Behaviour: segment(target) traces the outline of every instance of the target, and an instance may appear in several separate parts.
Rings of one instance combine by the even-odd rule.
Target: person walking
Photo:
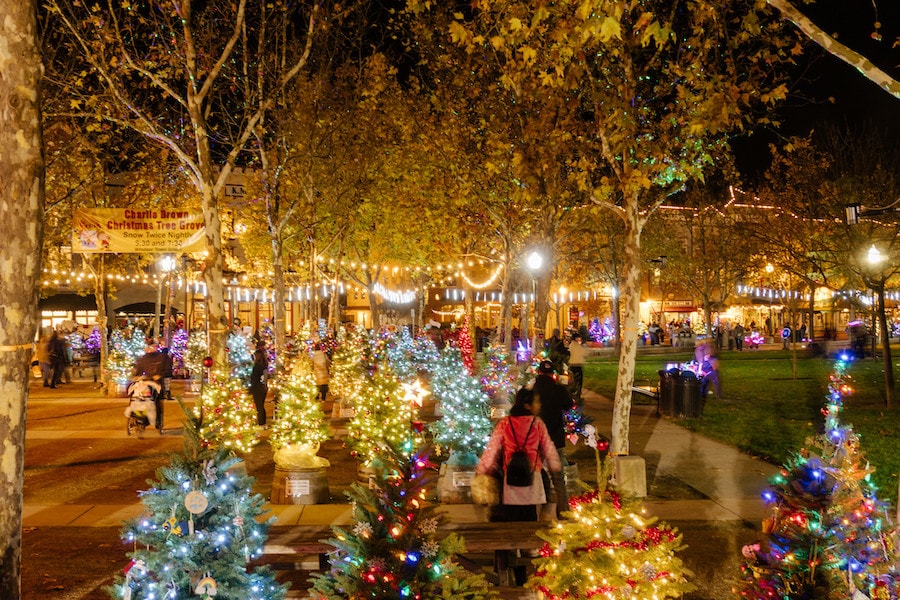
[[[42,334],[36,345],[35,352],[35,360],[38,361],[43,382],[43,387],[50,387],[52,380],[52,369],[49,351],[49,346],[50,336],[46,334]]]
[[[158,384],[158,388],[154,388],[153,398],[156,410],[156,420],[155,425],[159,433],[162,434],[164,421],[162,397],[162,388],[166,365],[166,356],[160,351],[156,340],[151,339],[146,342],[144,354],[136,360],[134,368],[133,375],[154,381]]]
[[[743,326],[739,321],[735,326],[733,331],[735,340],[735,349],[742,352],[744,340],[744,333],[745,331]]]
[[[574,333],[569,346],[569,359],[568,363],[571,376],[570,386],[572,399],[575,404],[581,405],[582,401],[583,375],[583,367],[586,361],[588,354],[588,349],[582,343],[582,336],[578,333]]]
[[[518,392],[509,416],[504,417],[497,423],[475,472],[502,478],[502,490],[501,503],[492,510],[490,520],[495,522],[506,521],[538,521],[538,505],[546,504],[547,498],[540,472],[544,466],[550,473],[557,491],[557,517],[567,508],[561,463],[556,449],[545,424],[539,416],[542,403],[539,396],[532,390],[521,388]],[[530,462],[532,475],[530,485],[511,485],[506,478],[513,454],[520,449],[524,450]]]
[[[560,329],[554,329],[551,337],[544,344],[547,355],[547,359],[553,364],[553,368],[558,372],[562,372],[562,365],[568,360],[568,352],[564,343],[560,335]]]
[[[700,398],[705,400],[711,384],[715,393],[717,399],[721,399],[721,386],[719,376],[719,363],[718,358],[713,352],[707,352],[705,355],[700,367],[701,382],[700,385]]]
[[[258,342],[253,357],[253,364],[250,379],[249,391],[253,399],[257,414],[257,423],[265,429],[267,425],[267,417],[265,407],[265,401],[268,390],[267,384],[268,366],[268,358],[266,354],[264,342]]]
[[[792,330],[790,326],[786,324],[783,328],[781,334],[783,345],[783,350],[788,350],[790,346],[790,343],[792,335]]]
[[[534,394],[540,398],[540,410],[539,414],[547,429],[556,449],[560,463],[564,468],[567,464],[564,453],[566,441],[565,422],[565,413],[574,407],[574,403],[565,387],[555,381],[553,364],[549,360],[545,360],[540,363],[533,388]],[[558,495],[562,498],[561,505],[567,507],[568,501],[564,485],[562,490],[558,490]]]
[[[50,364],[50,388],[55,388],[62,384],[62,379],[66,364],[66,352],[64,343],[58,332],[54,330],[51,335],[47,345],[48,353]]]
[[[320,401],[324,402],[328,393],[330,377],[330,361],[321,343],[316,343],[312,357],[313,371],[319,393]]]

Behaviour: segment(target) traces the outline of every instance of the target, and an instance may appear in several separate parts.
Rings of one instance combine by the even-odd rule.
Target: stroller
[[[129,403],[125,410],[126,421],[126,430],[128,435],[136,434],[140,439],[148,425],[156,424],[157,416],[156,403],[161,390],[160,385],[155,381],[143,379],[139,379],[132,382],[128,389]]]

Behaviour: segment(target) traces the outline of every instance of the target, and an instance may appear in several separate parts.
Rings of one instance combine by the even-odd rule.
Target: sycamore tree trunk
[[[207,326],[209,351],[213,361],[213,368],[223,369],[227,367],[226,337],[232,325],[225,310],[223,271],[224,265],[221,238],[221,222],[218,206],[220,188],[217,184],[203,102],[203,98],[195,87],[188,85],[187,106],[194,132],[199,170],[196,182],[200,196],[205,228],[205,248],[206,254],[203,271],[203,279],[207,289]],[[223,183],[227,172],[222,172],[219,176]]]
[[[223,273],[223,259],[221,241],[221,223],[216,199],[213,190],[212,179],[202,182],[201,189],[202,205],[205,227],[206,256],[204,262],[203,279],[207,289],[207,324],[209,351],[213,361],[214,368],[227,368],[226,344],[226,337],[231,328],[225,309]]]
[[[629,455],[629,425],[638,337],[638,325],[640,302],[641,267],[640,246],[641,226],[640,217],[636,208],[629,205],[624,212],[625,226],[624,270],[619,297],[623,307],[623,315],[620,336],[622,345],[619,360],[616,393],[613,410],[610,453],[614,455]]]
[[[501,338],[503,341],[503,345],[508,349],[509,355],[515,359],[515,349],[512,337],[512,295],[509,291],[510,282],[509,269],[509,261],[507,260],[504,265],[500,286],[501,302],[500,322],[498,323],[497,332],[495,343],[500,343]]]
[[[893,406],[893,399],[895,390],[894,369],[890,344],[890,334],[889,325],[887,321],[885,307],[885,281],[882,279],[876,289],[877,294],[880,337],[883,353],[883,364],[885,380],[885,407],[890,410]]]
[[[5,16],[0,25],[0,121],[0,216],[6,232],[0,241],[0,293],[3,300],[0,312],[0,462],[0,599],[15,600],[20,598],[20,582],[26,402],[28,394],[29,370],[38,323],[37,316],[38,283],[40,274],[44,166],[43,162],[39,87],[42,73],[37,37],[36,2],[32,0],[0,0],[0,13]]]
[[[107,306],[108,284],[107,280],[105,254],[101,253],[98,257],[98,263],[95,268],[94,264],[88,263],[94,274],[94,294],[98,316],[97,321],[100,338],[100,354],[99,359],[100,381],[102,389],[107,389],[110,384],[108,371],[106,367],[108,355],[108,327]]]
[[[286,312],[285,308],[286,296],[283,261],[283,244],[282,233],[279,229],[273,231],[271,238],[274,295],[273,302],[273,331],[276,351],[275,356],[277,370],[284,366],[283,355],[285,344]]]

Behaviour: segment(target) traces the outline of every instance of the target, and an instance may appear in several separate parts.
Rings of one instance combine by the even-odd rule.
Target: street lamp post
[[[767,263],[765,266],[765,271],[768,277],[769,291],[767,294],[768,298],[768,321],[766,325],[766,333],[767,337],[772,338],[774,334],[773,331],[773,311],[772,304],[773,306],[772,289],[772,275],[775,269],[771,263]],[[771,338],[769,341],[773,341]]]
[[[157,294],[156,307],[156,316],[154,324],[154,337],[158,342],[160,333],[159,329],[161,316],[162,292],[164,276],[169,275],[174,271],[176,264],[175,259],[170,256],[164,256],[158,264],[160,272]],[[169,324],[167,317],[165,327],[165,340],[164,345],[168,348]],[[167,305],[166,307],[167,313],[170,309],[170,301],[167,293]]]
[[[533,308],[531,317],[532,321],[531,351],[533,356],[536,350],[537,328],[537,307],[535,274],[540,270],[543,264],[543,256],[535,250],[527,258],[526,265],[530,273],[532,285],[532,296]],[[526,327],[528,326],[526,319]]]
[[[874,243],[867,252],[867,263],[871,266],[872,278],[869,282],[877,297],[877,311],[880,339],[882,348],[885,382],[885,403],[887,408],[892,408],[894,392],[894,377],[892,359],[885,312],[885,279],[882,269],[882,264],[885,258]],[[873,345],[875,331],[873,329]],[[873,314],[873,326],[874,324],[874,312]]]

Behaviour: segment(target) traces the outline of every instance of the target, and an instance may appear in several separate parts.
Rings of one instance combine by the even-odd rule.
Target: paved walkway
[[[769,478],[777,472],[777,467],[745,455],[726,445],[691,432],[656,414],[656,406],[634,406],[632,410],[630,436],[632,454],[642,457],[646,463],[648,488],[657,478],[674,479],[692,490],[694,498],[687,500],[648,500],[644,502],[648,513],[667,521],[736,521],[758,526],[764,512],[764,506],[760,498]],[[138,502],[126,505],[81,505],[77,504],[41,505],[27,503],[23,510],[23,526],[28,527],[118,527],[123,520],[141,515],[144,507]],[[266,505],[279,526],[347,523],[350,518],[349,504],[321,505]],[[27,440],[77,438],[125,438],[125,431],[91,430],[31,429],[26,434]],[[587,391],[585,395],[586,410],[600,431],[609,434],[612,417],[612,404],[608,399]],[[439,509],[455,522],[476,522],[484,519],[481,509],[471,505],[442,505]],[[95,405],[106,401],[95,396],[90,399]],[[76,401],[56,397],[53,402]],[[112,403],[121,404],[121,399],[109,399]],[[35,402],[44,395],[37,392]]]

